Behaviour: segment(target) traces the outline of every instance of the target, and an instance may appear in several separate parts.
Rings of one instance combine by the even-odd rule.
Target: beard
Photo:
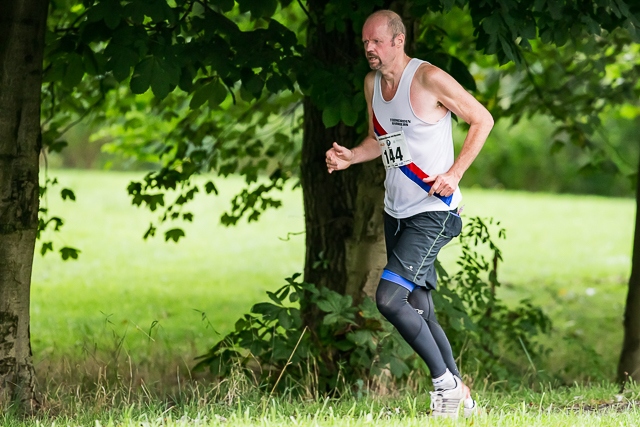
[[[371,69],[376,71],[380,69],[382,66],[382,62],[378,56],[372,55],[368,55],[367,58],[369,65]]]

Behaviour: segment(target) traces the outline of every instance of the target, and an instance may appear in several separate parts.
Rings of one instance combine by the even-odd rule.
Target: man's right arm
[[[349,149],[334,142],[332,148],[326,152],[326,162],[329,173],[339,170],[344,170],[353,164],[360,163],[375,159],[381,155],[378,142],[373,131],[373,122],[372,101],[375,73],[370,71],[365,78],[364,90],[367,103],[368,111],[369,129],[367,137],[357,146],[353,149]]]

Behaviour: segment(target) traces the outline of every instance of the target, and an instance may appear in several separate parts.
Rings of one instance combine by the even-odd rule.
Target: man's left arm
[[[459,154],[450,169],[446,173],[426,178],[425,182],[431,185],[430,195],[437,193],[445,197],[454,193],[463,175],[475,159],[483,146],[495,122],[488,110],[447,73],[436,67],[431,67],[424,72],[420,80],[423,87],[434,95],[441,104],[470,125],[469,129]]]

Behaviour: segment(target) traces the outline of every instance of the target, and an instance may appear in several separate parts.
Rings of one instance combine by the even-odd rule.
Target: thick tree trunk
[[[305,281],[351,296],[357,304],[366,295],[373,296],[383,268],[386,262],[386,253],[384,245],[383,220],[384,170],[379,160],[353,166],[346,170],[327,174],[325,154],[334,141],[350,148],[358,144],[361,138],[353,127],[348,127],[341,123],[329,129],[325,128],[322,121],[322,114],[307,97],[304,103],[304,131],[301,166],[301,178],[304,200],[306,235]],[[326,32],[324,23],[318,22],[309,27],[307,47],[310,57],[319,59],[323,64],[349,65],[353,68],[358,60],[365,57],[362,46],[353,30],[353,24],[347,20],[344,32]],[[394,9],[403,15],[408,29],[409,44],[407,48],[411,52],[415,17],[408,15],[408,3],[404,1],[384,1],[381,7]],[[308,5],[312,16],[322,16],[327,0],[309,0]],[[313,314],[307,317],[311,327],[314,319]]]
[[[24,409],[32,408],[35,401],[35,376],[31,352],[29,332],[30,280],[38,220],[38,158],[41,144],[40,123],[40,93],[45,30],[48,0],[0,1],[0,407],[12,401],[16,402]]]
[[[618,380],[624,382],[628,376],[638,383],[640,380],[640,181],[636,183],[636,212],[635,233],[632,256],[632,269],[628,287],[628,293],[626,303],[624,318],[624,335],[623,346],[618,367]],[[639,159],[638,170],[640,174],[640,161]]]
[[[307,98],[304,103],[304,131],[301,168],[301,177],[305,214],[306,238],[305,281],[351,296],[356,303],[362,300],[365,293],[372,294],[385,262],[384,238],[382,230],[382,203],[384,170],[378,162],[356,165],[346,170],[329,174],[326,168],[325,153],[335,141],[348,147],[357,145],[361,138],[353,127],[349,127],[341,123],[331,128],[325,128],[322,121],[322,113]],[[324,64],[353,65],[363,54],[352,30],[352,24],[348,21],[345,32],[326,32],[323,22],[309,27],[308,46],[310,56],[319,60]],[[324,10],[324,0],[308,1],[309,8],[312,13]],[[315,316],[309,312],[308,322],[312,327]]]
[[[361,301],[365,294],[371,295],[379,278],[386,257],[382,221],[383,171],[377,162],[354,166],[346,170],[329,174],[326,169],[325,152],[330,148],[333,140],[350,147],[358,143],[358,136],[354,130],[341,124],[327,130],[322,124],[322,113],[306,99],[304,106],[305,110],[305,134],[303,147],[301,172],[305,214],[306,238],[305,281],[352,297],[355,303]]]

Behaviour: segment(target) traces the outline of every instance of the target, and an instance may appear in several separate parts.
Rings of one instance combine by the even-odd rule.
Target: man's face
[[[382,67],[391,63],[395,57],[400,46],[396,42],[399,36],[392,40],[393,35],[387,24],[386,19],[381,17],[377,17],[368,20],[363,27],[363,43],[367,59],[372,70],[380,70]]]

